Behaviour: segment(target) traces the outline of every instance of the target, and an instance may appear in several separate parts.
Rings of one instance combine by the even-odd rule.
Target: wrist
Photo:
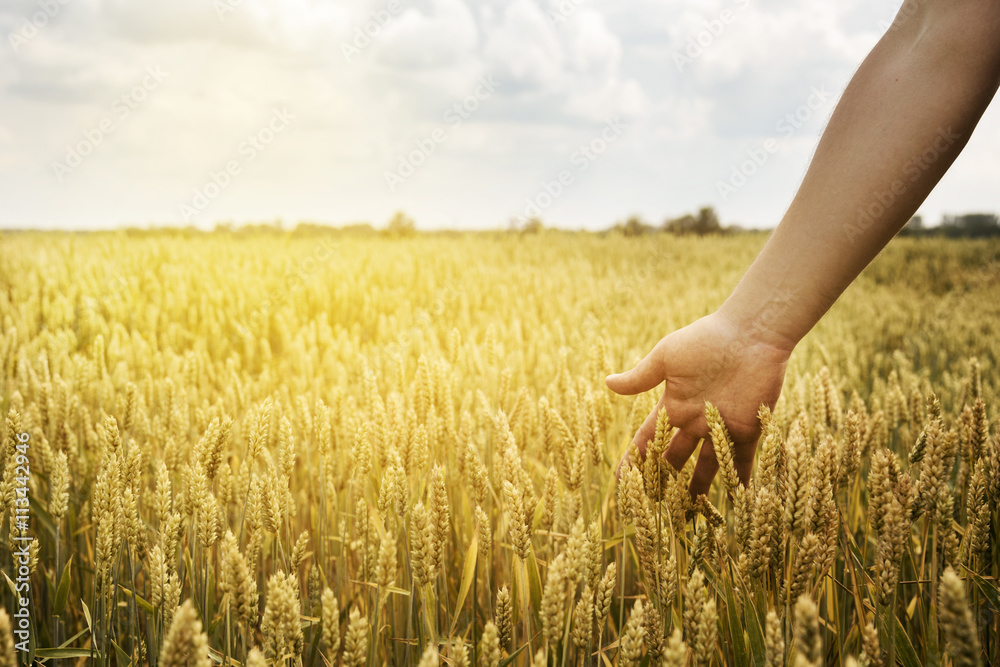
[[[799,334],[801,327],[796,326],[796,315],[794,311],[796,297],[794,289],[779,288],[768,291],[760,295],[751,295],[740,289],[741,285],[717,311],[718,315],[728,322],[736,331],[752,345],[759,345],[773,348],[776,352],[790,355],[795,346],[808,330],[807,328]]]

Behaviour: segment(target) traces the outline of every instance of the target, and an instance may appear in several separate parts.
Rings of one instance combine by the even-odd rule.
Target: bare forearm
[[[796,196],[768,243],[720,312],[769,344],[789,349],[811,329],[845,289],[910,218],[961,151],[1000,84],[1000,10],[997,3],[980,0],[949,3],[907,0],[894,24],[862,64],[845,91],[830,120]]]

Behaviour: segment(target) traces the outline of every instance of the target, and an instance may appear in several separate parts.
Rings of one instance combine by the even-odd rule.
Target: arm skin
[[[960,153],[1000,84],[1000,0],[906,0],[893,24],[857,70],[832,115],[796,195],[774,233],[727,301],[714,313],[663,338],[633,370],[607,377],[607,385],[616,393],[630,395],[650,390],[665,381],[662,399],[633,438],[642,452],[654,433],[657,410],[664,407],[677,429],[665,456],[679,470],[690,457],[700,440],[704,440],[690,487],[693,496],[707,492],[718,467],[704,415],[706,400],[720,409],[734,442],[736,468],[743,483],[749,479],[760,432],[757,411],[761,403],[773,407],[779,396],[789,354],[855,278],[906,223]]]

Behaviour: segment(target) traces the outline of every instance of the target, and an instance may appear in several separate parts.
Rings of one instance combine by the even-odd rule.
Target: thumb
[[[635,395],[652,389],[664,381],[666,374],[666,365],[664,359],[664,338],[632,369],[622,373],[609,375],[606,379],[607,386],[617,394],[626,395]]]

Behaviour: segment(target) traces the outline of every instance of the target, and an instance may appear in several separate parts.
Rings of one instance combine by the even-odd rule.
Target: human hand
[[[658,410],[665,408],[671,424],[677,428],[664,455],[675,469],[681,469],[690,457],[700,440],[704,440],[690,485],[692,498],[707,492],[719,467],[705,416],[705,403],[710,402],[720,410],[733,442],[735,468],[744,485],[749,480],[761,428],[758,418],[758,408],[763,404],[773,409],[782,387],[786,366],[791,350],[762,342],[751,327],[742,327],[717,311],[662,338],[648,355],[631,370],[607,376],[607,386],[618,394],[632,395],[647,391],[665,381],[664,391],[656,407],[645,420],[633,439],[641,455],[645,455],[646,443],[654,437]]]

